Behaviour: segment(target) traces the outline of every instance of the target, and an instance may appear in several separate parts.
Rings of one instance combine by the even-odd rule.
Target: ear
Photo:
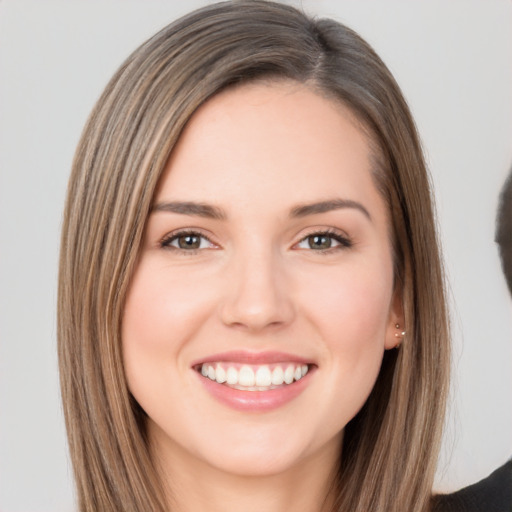
[[[403,340],[404,334],[406,330],[403,306],[403,296],[401,287],[397,285],[394,290],[389,313],[388,324],[386,332],[385,349],[387,350],[399,347]]]

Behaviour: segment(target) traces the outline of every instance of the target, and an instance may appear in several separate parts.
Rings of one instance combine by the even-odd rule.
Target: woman
[[[411,114],[392,76],[373,50],[351,30],[331,20],[311,20],[290,6],[254,1],[217,4],[193,13],[162,30],[130,56],[110,82],[89,119],[77,151],[69,187],[62,238],[59,302],[59,350],[64,408],[81,510],[138,510],[259,509],[428,511],[444,411],[449,365],[448,329],[443,286],[427,173]]]

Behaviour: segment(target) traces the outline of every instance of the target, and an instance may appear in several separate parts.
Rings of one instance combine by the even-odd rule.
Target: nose
[[[293,293],[290,287],[290,283],[284,268],[284,262],[280,261],[278,257],[267,254],[255,254],[232,261],[229,267],[224,298],[220,306],[220,314],[223,324],[252,332],[281,327],[291,323],[295,315],[295,309],[292,297]]]

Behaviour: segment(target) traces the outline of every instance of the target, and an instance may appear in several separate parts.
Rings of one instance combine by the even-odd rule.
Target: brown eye
[[[191,252],[199,250],[214,248],[215,246],[210,240],[200,233],[190,232],[180,232],[171,235],[162,240],[160,244],[162,248],[184,251],[185,252]]]
[[[321,250],[325,250],[331,248],[332,244],[332,237],[327,235],[317,234],[307,237],[308,246],[312,249]]]
[[[352,242],[347,238],[337,233],[325,232],[316,232],[318,233],[313,233],[307,236],[296,245],[296,248],[316,251],[321,252],[330,252],[330,250],[343,249],[352,247]]]
[[[183,235],[177,237],[177,244],[180,249],[199,249],[201,245],[201,237],[191,234]]]

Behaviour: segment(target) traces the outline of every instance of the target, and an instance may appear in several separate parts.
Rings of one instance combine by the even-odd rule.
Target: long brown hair
[[[445,407],[449,362],[449,339],[443,280],[428,176],[414,122],[396,81],[370,46],[350,29],[330,19],[312,19],[291,6],[256,0],[226,2],[205,7],[169,25],[136,50],[113,76],[89,117],[74,159],[64,217],[59,273],[58,336],[63,402],[80,511],[167,511],[162,484],[149,454],[144,413],[128,391],[122,361],[120,333],[125,297],[136,262],[145,224],[160,175],[184,127],[199,106],[224,88],[260,79],[287,79],[306,84],[318,93],[342,102],[352,110],[368,134],[375,158],[375,182],[388,205],[392,220],[396,284],[402,291],[407,336],[401,348],[385,354],[378,380],[365,406],[346,427],[335,488],[337,494],[336,511],[428,511]]]

